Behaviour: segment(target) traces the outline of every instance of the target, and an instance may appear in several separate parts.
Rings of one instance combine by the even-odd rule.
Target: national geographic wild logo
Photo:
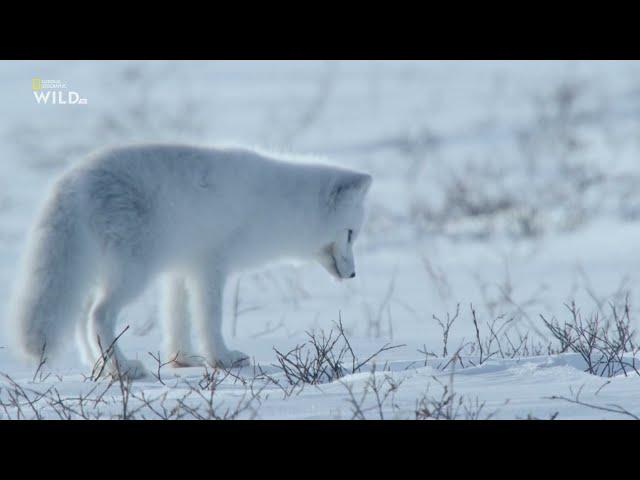
[[[70,90],[64,81],[58,80],[51,80],[34,77],[32,80],[32,87],[34,98],[38,104],[65,105],[87,105],[87,99],[80,96],[78,92]]]

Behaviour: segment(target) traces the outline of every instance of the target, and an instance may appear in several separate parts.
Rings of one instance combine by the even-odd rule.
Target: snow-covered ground
[[[50,183],[64,168],[90,151],[109,144],[144,141],[235,142],[293,152],[316,153],[375,176],[369,199],[369,219],[355,249],[358,275],[353,281],[337,283],[317,265],[280,265],[244,274],[227,285],[224,329],[229,344],[252,355],[254,367],[213,374],[197,368],[177,370],[162,366],[160,377],[134,382],[122,397],[122,384],[88,380],[72,349],[34,374],[35,367],[17,363],[1,329],[0,343],[0,401],[9,405],[0,417],[117,416],[123,414],[149,418],[169,417],[346,418],[623,418],[640,414],[640,377],[634,369],[633,348],[624,353],[625,371],[588,373],[588,362],[571,348],[563,349],[542,320],[574,321],[567,306],[574,300],[585,322],[596,314],[604,326],[615,306],[618,319],[628,297],[630,329],[638,328],[636,245],[640,239],[640,62],[293,62],[1,62],[0,63],[0,146],[0,303],[6,305],[27,229]],[[340,317],[356,357],[362,360],[385,345],[398,346],[379,355],[355,372],[347,354],[342,378],[316,384],[291,385],[277,358],[309,339],[307,332],[333,329]],[[131,326],[121,339],[122,349],[154,371],[160,342],[157,320],[158,291],[153,287],[121,317],[120,327]],[[32,77],[60,80],[89,101],[86,105],[37,105],[31,90]],[[448,334],[446,355],[440,322],[453,317],[459,303],[459,313]],[[480,358],[472,309],[476,316],[484,358]]]

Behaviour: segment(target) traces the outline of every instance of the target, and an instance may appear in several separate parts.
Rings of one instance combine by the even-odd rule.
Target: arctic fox
[[[246,365],[248,356],[227,347],[222,334],[222,302],[225,279],[232,273],[283,257],[315,259],[333,276],[340,279],[356,276],[352,248],[364,221],[364,199],[373,179],[368,174],[321,164],[290,163],[273,155],[239,147],[210,148],[175,145],[139,145],[113,148],[94,154],[62,176],[56,183],[30,235],[26,259],[14,296],[10,325],[15,345],[29,358],[38,359],[45,347],[48,355],[72,338],[73,327],[81,356],[90,367],[101,363],[109,374],[125,373],[134,379],[146,374],[140,362],[127,359],[114,342],[116,318],[123,307],[134,300],[158,274],[166,274],[162,320],[164,348],[176,367],[203,364],[227,366]],[[191,320],[200,344],[197,352],[192,349],[189,341]],[[103,355],[112,344],[111,355]],[[193,311],[188,314],[188,299]]]

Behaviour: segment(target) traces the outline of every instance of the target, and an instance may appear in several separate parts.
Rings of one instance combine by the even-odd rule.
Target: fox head
[[[355,172],[347,172],[333,178],[325,192],[324,200],[326,220],[325,225],[329,226],[328,231],[323,232],[324,243],[316,254],[316,260],[334,277],[338,279],[352,278],[356,276],[353,246],[358,236],[364,220],[364,200],[372,182],[372,177],[367,174]]]

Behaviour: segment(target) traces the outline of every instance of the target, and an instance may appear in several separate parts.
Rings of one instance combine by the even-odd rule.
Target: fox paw
[[[132,380],[145,378],[150,376],[148,372],[141,361],[135,360],[127,360],[124,365],[124,368],[121,367],[121,372],[127,377]]]
[[[105,368],[102,368],[102,364],[99,362],[96,368],[94,368],[94,373],[96,381],[100,377],[108,376],[114,379],[123,378],[121,379],[135,380],[145,378],[150,376],[148,372],[141,362],[137,360],[120,360],[116,365],[114,360],[110,360]]]
[[[170,361],[169,366],[173,368],[185,368],[202,366],[206,363],[204,357],[192,354],[185,354],[179,353],[177,354],[170,355]]]
[[[238,368],[248,366],[250,365],[250,360],[248,355],[240,351],[234,350],[228,350],[216,354],[213,362],[208,362],[215,366],[223,368]]]

